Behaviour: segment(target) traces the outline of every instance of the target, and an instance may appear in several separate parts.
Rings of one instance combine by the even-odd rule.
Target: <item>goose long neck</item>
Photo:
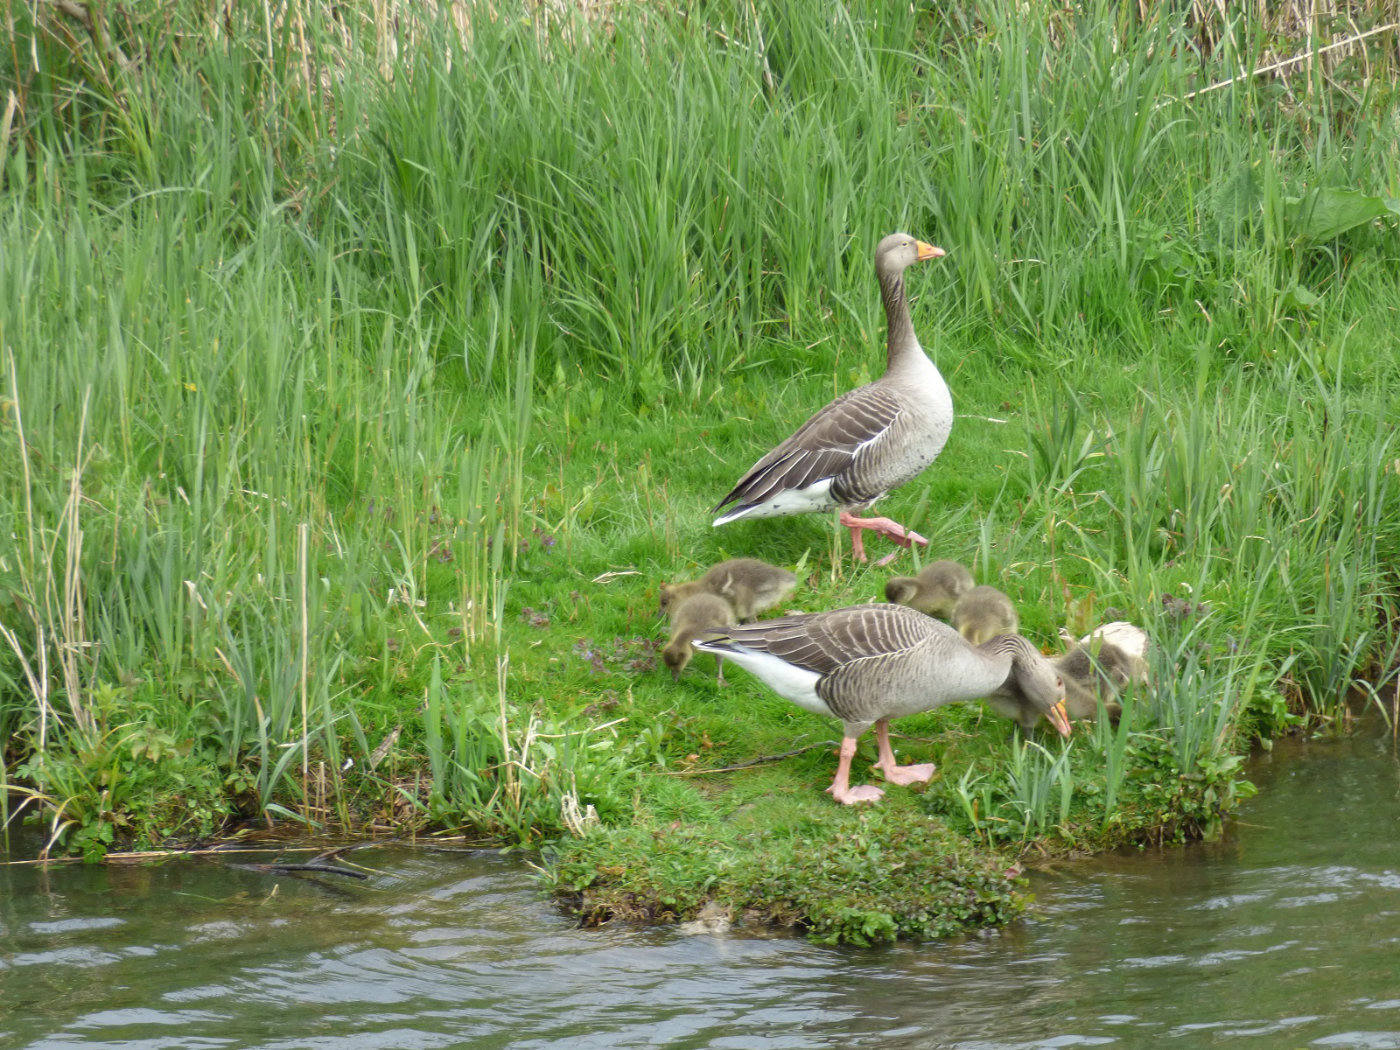
[[[878,274],[882,298],[887,318],[887,369],[891,369],[910,356],[920,354],[921,350],[914,330],[907,297],[903,272],[883,272]]]
[[[1019,635],[1008,634],[995,636],[976,648],[990,669],[994,668],[1001,679],[1000,687],[1005,688],[1011,681],[1018,663],[1027,658],[1028,653],[1038,653],[1031,644]]]

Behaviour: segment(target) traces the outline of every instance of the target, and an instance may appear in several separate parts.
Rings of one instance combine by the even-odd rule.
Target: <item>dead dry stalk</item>
[[[37,747],[43,750],[51,727],[66,724],[73,729],[90,733],[96,730],[96,715],[88,704],[96,672],[96,643],[88,639],[82,565],[83,533],[80,511],[84,501],[82,478],[91,454],[84,449],[90,392],[85,393],[81,409],[76,450],[67,495],[55,526],[37,526],[29,443],[24,428],[15,361],[12,352],[7,356],[11,397],[20,454],[25,511],[25,540],[22,548],[16,544],[20,604],[32,627],[34,636],[28,645],[13,628],[0,623],[0,634],[18,659],[24,680],[35,702],[38,719]],[[60,687],[64,694],[66,713],[55,706],[54,694]]]
[[[1311,46],[1305,51],[1285,59],[1242,72],[1237,75],[1182,95],[1177,101],[1186,101],[1262,75],[1290,70],[1297,65],[1306,64],[1309,69],[1315,58],[1344,47],[1349,47],[1376,35],[1400,29],[1400,22],[1391,22],[1361,33],[1355,34],[1337,42],[1315,49]]]

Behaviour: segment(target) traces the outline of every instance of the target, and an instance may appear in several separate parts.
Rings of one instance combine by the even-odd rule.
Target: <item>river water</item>
[[[1001,1048],[1202,1046],[1400,1049],[1400,767],[1388,738],[1366,737],[1281,746],[1252,767],[1259,789],[1221,843],[1068,863],[1033,877],[1038,913],[1005,933],[955,942],[858,951],[817,947],[797,939],[618,928],[582,932],[541,897],[521,863],[496,855],[370,850],[356,856],[384,872],[367,882],[328,886],[189,860],[146,866],[0,867],[0,1047],[244,1048],[611,1047],[820,1047]]]

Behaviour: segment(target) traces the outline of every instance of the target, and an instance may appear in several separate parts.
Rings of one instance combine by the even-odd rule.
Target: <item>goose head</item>
[[[896,232],[886,236],[876,245],[875,262],[877,273],[883,276],[902,273],[906,268],[916,262],[939,258],[946,254],[942,248],[918,240],[909,234]]]
[[[1071,736],[1071,729],[1066,713],[1065,702],[1066,692],[1064,682],[1055,666],[1027,642],[1013,657],[1011,675],[1017,692],[1045,716],[1063,737]]]

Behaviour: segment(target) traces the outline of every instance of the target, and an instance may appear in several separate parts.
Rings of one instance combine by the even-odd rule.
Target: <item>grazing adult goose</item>
[[[991,586],[984,585],[973,588],[959,598],[953,611],[951,622],[955,629],[974,645],[979,645],[998,635],[1016,633],[1019,629],[1019,619],[1011,600],[1001,591]]]
[[[904,272],[912,263],[944,256],[945,251],[901,232],[885,236],[876,247],[875,266],[887,318],[887,367],[880,379],[842,395],[812,416],[794,434],[760,459],[718,504],[715,511],[733,506],[713,520],[715,527],[739,519],[840,510],[839,525],[851,530],[853,556],[864,562],[863,530],[877,531],[905,547],[928,541],[889,519],[857,517],[853,512],[869,508],[877,499],[921,473],[941,452],[953,424],[953,404],[945,381],[916,338],[905,291]],[[879,562],[883,565],[897,555],[898,550]]]
[[[663,650],[663,662],[672,670],[673,681],[678,681],[681,672],[693,656],[694,650],[691,640],[704,632],[729,627],[735,624],[734,612],[729,603],[720,597],[706,593],[697,593],[675,604],[671,610],[672,633],[667,646]],[[723,658],[717,655],[717,682],[724,685],[722,670]]]
[[[1140,659],[1110,642],[1102,641],[1094,653],[1078,645],[1050,661],[1064,682],[1066,713],[1071,720],[1095,720],[1098,716],[1100,701],[1112,722],[1116,723],[1123,710],[1117,699],[1125,687],[1138,678]],[[1040,713],[1033,704],[1013,689],[1001,695],[988,698],[988,704],[999,713],[1017,722],[1025,733],[1029,733],[1039,721]]]
[[[888,783],[903,784],[929,780],[934,770],[933,764],[897,765],[888,738],[889,719],[1012,690],[1027,699],[1066,735],[1071,731],[1063,710],[1064,686],[1047,660],[1025,638],[1006,634],[975,648],[945,624],[901,605],[871,604],[812,614],[781,617],[695,639],[695,648],[727,657],[759,678],[775,692],[808,711],[839,718],[845,726],[836,776],[828,791],[842,804],[877,800],[884,792],[874,785],[849,786],[850,768],[859,737],[874,724],[880,757],[877,764]]]
[[[794,573],[754,558],[734,558],[717,564],[696,580],[675,584],[661,583],[659,599],[660,609],[664,613],[675,603],[697,594],[708,593],[726,600],[732,607],[740,622],[749,622],[759,613],[783,601],[795,591],[798,580]]]
[[[915,577],[892,576],[887,582],[884,593],[888,602],[910,607],[920,612],[946,620],[951,616],[959,598],[973,588],[974,580],[970,572],[960,563],[949,560],[939,560],[929,564]]]

